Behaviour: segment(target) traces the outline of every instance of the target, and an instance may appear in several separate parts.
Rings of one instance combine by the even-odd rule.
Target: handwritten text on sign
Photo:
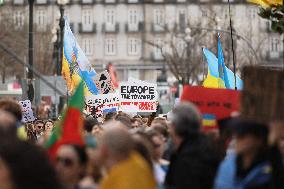
[[[86,102],[87,106],[95,108],[98,111],[96,112],[105,111],[110,111],[108,110],[114,111],[118,111],[119,103],[119,97],[117,93],[110,93],[106,94],[101,94],[97,95],[89,96],[86,97]]]
[[[198,87],[184,86],[183,92],[181,97],[181,101],[189,101],[195,104],[203,114],[212,114],[216,116],[216,119],[222,119],[228,117],[230,117],[230,114],[235,111],[239,111],[239,102],[240,92],[238,91],[226,89],[213,89],[201,87]]]
[[[23,123],[30,122],[35,120],[35,118],[33,114],[32,107],[31,109],[31,104],[30,100],[26,100],[24,101],[19,101],[20,106],[21,104],[22,114],[22,121]]]

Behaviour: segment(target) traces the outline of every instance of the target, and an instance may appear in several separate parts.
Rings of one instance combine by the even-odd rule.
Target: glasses
[[[56,160],[57,163],[62,163],[65,167],[69,167],[73,166],[74,162],[72,159],[68,158],[61,157],[57,157]]]
[[[38,129],[42,129],[44,127],[42,126],[37,126]]]

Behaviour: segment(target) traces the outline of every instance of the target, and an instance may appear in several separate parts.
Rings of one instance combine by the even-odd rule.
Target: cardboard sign
[[[30,100],[26,100],[24,101],[19,101],[20,106],[21,104],[22,112],[22,122],[25,123],[30,122],[35,120],[35,118],[31,107],[31,103]]]
[[[240,110],[240,92],[238,91],[226,89],[213,89],[201,87],[193,86],[195,87],[189,86],[184,86],[183,92],[181,97],[181,101],[189,101],[195,104],[199,109],[203,115],[205,114],[210,115],[214,115],[217,120],[225,118],[230,117],[231,113]]]
[[[155,112],[157,107],[157,103],[156,102],[158,97],[157,92],[157,85],[155,84],[139,81],[141,80],[135,80],[137,81],[127,82],[121,82],[119,86],[120,104],[120,109],[121,111],[130,112]]]
[[[260,121],[258,122],[284,121],[284,70],[276,70],[264,67],[254,66],[248,66],[243,69],[244,88],[243,88],[241,104],[241,116],[245,118]]]
[[[116,93],[110,93],[106,94],[102,94],[98,95],[87,96],[85,100],[86,102],[87,108],[87,112],[91,113],[92,114],[96,114],[96,117],[100,117],[104,114],[102,113],[114,112],[118,111],[119,105],[119,95]]]
[[[107,71],[104,71],[100,73],[95,76],[94,80],[96,85],[100,92],[100,94],[104,94],[113,93],[114,91],[114,87],[110,76]]]

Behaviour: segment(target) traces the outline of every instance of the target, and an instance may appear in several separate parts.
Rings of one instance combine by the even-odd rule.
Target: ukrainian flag
[[[92,67],[84,53],[78,44],[71,30],[68,22],[65,17],[65,22],[63,46],[62,70],[62,75],[65,80],[66,80],[68,91],[72,94],[82,79],[84,81],[85,89],[85,93],[86,95],[97,94],[99,93],[97,88],[93,80],[92,79],[96,74],[95,70]]]
[[[213,129],[217,129],[218,127],[216,117],[214,114],[203,114],[202,117],[203,115],[202,124],[202,129],[203,131],[207,131]]]
[[[226,67],[224,62],[224,58],[221,45],[220,37],[218,37],[218,60],[216,57],[212,52],[205,48],[203,48],[203,52],[206,58],[208,65],[208,74],[206,78],[203,83],[204,88],[205,87],[212,88],[220,88],[235,89],[235,81],[234,74],[230,69]],[[238,90],[242,89],[243,87],[243,82],[237,75],[236,78],[236,86]]]

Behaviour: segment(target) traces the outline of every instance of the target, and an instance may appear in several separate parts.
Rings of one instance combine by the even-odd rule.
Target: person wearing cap
[[[272,175],[272,167],[268,159],[268,127],[264,124],[238,118],[231,121],[229,124],[232,128],[233,132],[233,136],[236,140],[234,152],[226,157],[223,161],[219,167],[217,175],[215,179],[214,189],[248,189],[252,188],[263,189],[270,188]]]
[[[214,149],[211,141],[202,134],[200,129],[201,123],[201,115],[194,104],[187,102],[183,102],[173,108],[170,118],[171,121],[169,129],[175,149],[170,159],[170,164],[169,169],[166,176],[165,185],[167,189],[188,189],[192,188],[197,189],[207,189],[212,188],[217,168],[220,161],[216,151]]]

